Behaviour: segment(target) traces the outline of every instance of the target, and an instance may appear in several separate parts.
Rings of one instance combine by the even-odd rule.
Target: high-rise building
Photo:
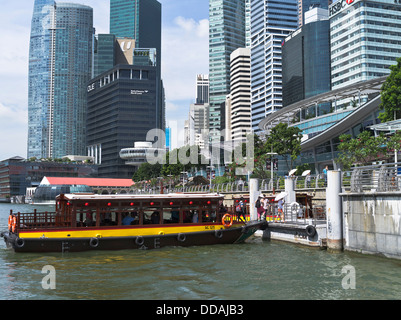
[[[284,42],[282,48],[282,58],[283,104],[284,107],[319,94],[330,91],[331,87],[330,70],[330,23],[328,19],[328,10],[316,8],[309,11],[317,20],[305,24],[287,37]],[[325,21],[318,17],[323,16],[321,12],[325,12]],[[330,104],[325,108],[330,110]],[[319,16],[316,12],[320,12]]]
[[[146,49],[152,55],[151,60],[156,62],[157,77],[158,79],[156,99],[157,101],[157,122],[155,128],[165,130],[165,113],[164,88],[161,73],[161,24],[162,18],[161,14],[162,8],[160,3],[156,0],[110,0],[110,33],[115,35],[117,39],[134,39],[136,52],[140,52],[136,49]],[[141,57],[137,55],[133,64],[138,63],[142,66]]]
[[[305,13],[310,10],[314,8],[319,8],[328,10],[329,5],[332,3],[332,0],[298,0],[298,26],[300,27],[304,25],[305,23]]]
[[[160,62],[161,52],[161,4],[156,0],[110,0],[110,33],[115,35],[118,38],[131,38],[135,39],[135,48],[155,48],[157,53],[157,58]]]
[[[286,36],[297,28],[298,20],[298,13],[297,0],[283,0],[279,1],[265,0],[251,0],[251,32],[252,36],[251,53],[251,82],[252,104],[252,128],[255,133],[260,131],[258,125],[261,120],[265,119],[267,115],[277,110],[282,108],[282,73],[281,46]]]
[[[400,39],[401,31],[401,3],[391,0],[357,0],[353,1],[339,1],[335,2],[330,6],[329,11],[331,34],[331,69],[332,89],[344,88],[357,82],[364,81],[387,75],[390,73],[389,66],[396,63],[396,58],[401,57],[401,43]]]
[[[231,64],[230,87],[231,87],[229,100],[226,104],[226,120],[227,124],[226,127],[229,132],[226,132],[226,140],[242,141],[246,139],[246,135],[251,132],[251,93],[250,70],[251,57],[250,56],[250,48],[240,48],[231,53]]]
[[[196,77],[196,104],[210,103],[209,102],[209,76],[207,75],[198,74]]]
[[[238,48],[245,47],[246,38],[245,33],[245,0],[209,0],[209,71],[210,91],[209,95],[210,113],[209,121],[210,129],[210,142],[220,142],[220,131],[224,126],[224,116],[220,113],[226,108],[222,108],[222,104],[225,104],[226,96],[230,91],[230,54]]]
[[[88,87],[87,147],[87,154],[95,158],[95,163],[100,165],[98,173],[100,177],[129,178],[133,175],[135,168],[127,165],[124,160],[120,158],[120,150],[133,147],[135,142],[146,142],[147,134],[151,129],[157,128],[157,109],[156,100],[158,79],[156,66],[120,65],[92,79]]]
[[[57,3],[51,0],[35,0],[31,29],[29,61],[28,132],[28,157],[47,158],[58,158],[72,154],[81,155],[85,153],[86,88],[92,72],[93,11],[91,7],[72,3]]]

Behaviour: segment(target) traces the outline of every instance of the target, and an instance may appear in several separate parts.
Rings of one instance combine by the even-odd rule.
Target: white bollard
[[[341,171],[328,171],[327,181],[326,196],[326,207],[327,229],[327,247],[328,251],[334,252],[343,250],[343,225],[342,200],[340,195],[341,191]]]
[[[250,211],[250,220],[257,220],[257,210],[255,206],[257,200],[260,194],[259,187],[259,180],[257,179],[250,179],[249,184],[249,189],[250,201],[249,205]]]
[[[285,180],[285,191],[287,194],[285,201],[286,204],[290,204],[296,202],[295,182],[295,180],[291,177],[287,177]]]

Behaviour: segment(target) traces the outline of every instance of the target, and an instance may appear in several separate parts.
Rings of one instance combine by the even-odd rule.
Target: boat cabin
[[[18,213],[18,229],[47,228],[71,228],[106,227],[117,226],[121,227],[132,226],[175,224],[207,224],[220,222],[224,214],[219,209],[222,204],[224,197],[217,194],[172,194],[150,195],[106,195],[84,194],[62,194],[56,197],[56,211],[52,213]]]

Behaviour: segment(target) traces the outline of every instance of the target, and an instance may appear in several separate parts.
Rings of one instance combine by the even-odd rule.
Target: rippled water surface
[[[116,299],[209,300],[227,300],[308,299],[401,299],[401,261],[349,253],[331,254],[323,250],[306,248],[286,243],[265,241],[255,237],[244,244],[236,245],[221,245],[205,247],[173,248],[145,251],[136,250],[55,254],[17,254],[7,249],[2,238],[0,245],[0,299],[20,300],[25,299]],[[0,204],[0,230],[6,230],[9,210],[29,212],[33,210],[33,206],[21,205]],[[48,265],[54,266],[56,273],[56,290],[46,290],[42,288],[42,268]],[[342,273],[343,267],[351,266],[355,269],[356,289],[344,289],[342,285],[346,273]]]

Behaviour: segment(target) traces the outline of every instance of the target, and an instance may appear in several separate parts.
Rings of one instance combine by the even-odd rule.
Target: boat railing
[[[37,212],[36,210],[32,213],[23,213],[19,212],[14,214],[11,212],[12,215],[16,217],[16,231],[22,230],[26,230],[43,229],[59,227],[67,227],[71,226],[71,222],[70,218],[61,216],[55,212]]]

